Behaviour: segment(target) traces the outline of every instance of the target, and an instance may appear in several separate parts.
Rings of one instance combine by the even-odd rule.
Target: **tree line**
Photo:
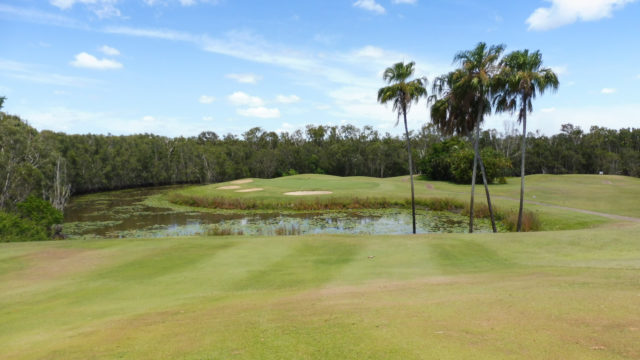
[[[190,183],[213,183],[248,177],[270,178],[296,173],[317,173],[341,176],[389,177],[409,174],[406,144],[401,137],[383,134],[369,126],[359,128],[351,125],[337,126],[309,126],[303,131],[277,133],[254,127],[240,136],[228,134],[221,137],[210,130],[197,136],[172,138],[148,134],[123,136],[107,135],[73,135],[45,130],[39,132],[17,116],[0,113],[0,204],[4,210],[10,210],[30,195],[37,195],[62,209],[65,199],[74,194],[135,187]],[[612,129],[593,127],[587,132],[572,124],[564,124],[559,134],[548,136],[537,133],[529,133],[527,144],[527,174],[545,173],[549,174],[604,173],[640,177],[640,128]],[[513,129],[481,131],[479,139],[480,149],[503,164],[491,169],[492,178],[519,176],[521,138]],[[410,132],[413,156],[416,160],[415,171],[425,174],[426,164],[444,144],[454,142],[456,150],[465,153],[472,149],[471,141],[466,137],[440,135],[432,126],[425,125],[418,131]],[[448,173],[432,173],[431,179],[457,181]],[[441,161],[454,161],[457,153],[451,152]],[[471,163],[459,167],[470,169]]]

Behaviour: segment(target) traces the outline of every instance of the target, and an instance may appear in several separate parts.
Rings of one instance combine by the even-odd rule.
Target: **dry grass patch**
[[[239,180],[232,181],[229,183],[234,184],[244,184],[253,182],[253,179],[241,179]]]
[[[252,192],[261,191],[264,189],[262,188],[251,188],[247,189],[237,190],[234,192],[245,193]]]
[[[284,195],[295,196],[302,196],[321,195],[326,195],[334,193],[331,191],[295,191],[293,192],[288,192],[284,193]]]
[[[232,185],[228,186],[224,186],[216,188],[216,189],[221,190],[229,190],[240,189],[241,187],[242,186],[235,185]]]

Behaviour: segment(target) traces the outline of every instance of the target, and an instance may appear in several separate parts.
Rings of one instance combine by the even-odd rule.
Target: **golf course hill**
[[[398,207],[410,207],[410,197],[408,177],[381,178],[361,177],[342,177],[312,174],[305,174],[271,179],[244,179],[210,185],[186,187],[169,193],[166,198],[170,204],[220,211],[229,210],[284,211],[333,210]],[[636,206],[640,198],[640,179],[622,176],[580,175],[533,175],[527,177],[525,212],[535,222],[529,230],[549,230],[576,229],[594,226],[614,220],[623,220],[627,217],[640,217],[640,207]],[[425,180],[415,176],[415,192],[416,202],[419,207],[437,211],[453,211],[468,214],[469,186],[446,182]],[[520,186],[518,178],[509,178],[506,184],[497,184],[489,186],[498,220],[506,223],[506,228],[512,228],[516,219]],[[484,189],[480,185],[476,189],[476,217],[488,217]]]
[[[617,176],[566,175],[560,176],[535,175],[527,177],[527,208],[539,217],[542,231],[462,234],[253,236],[194,236],[155,238],[124,238],[0,243],[0,359],[496,359],[640,359],[640,206],[640,179]],[[378,199],[402,205],[410,194],[407,177],[383,179],[301,175],[269,180],[253,179],[179,189],[153,200],[166,206],[187,207],[170,202],[176,198],[197,201],[255,201],[255,209],[289,205],[293,202],[336,199],[347,204],[359,199]],[[415,192],[423,207],[434,198],[464,203],[471,187],[417,179]],[[490,186],[498,209],[509,213],[518,205],[519,179],[509,178],[507,184]],[[239,211],[203,207],[201,211]]]

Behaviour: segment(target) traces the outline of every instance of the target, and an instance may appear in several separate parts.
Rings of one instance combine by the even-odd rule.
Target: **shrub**
[[[4,242],[25,241],[38,241],[51,239],[54,234],[54,225],[62,223],[63,219],[62,212],[56,209],[48,202],[40,198],[31,195],[27,199],[17,204],[15,213],[0,212],[0,241]]]
[[[22,218],[15,214],[3,212],[0,212],[0,242],[36,241],[48,240],[50,238],[45,228],[42,227],[30,220]]]
[[[62,223],[63,219],[63,215],[62,212],[56,209],[47,201],[32,195],[23,201],[17,204],[17,214],[24,219],[28,219],[45,230],[49,237],[53,235],[53,225]]]
[[[430,180],[451,181],[466,184],[471,182],[472,175],[474,154],[471,144],[458,137],[453,137],[441,142],[433,143],[427,151],[424,157],[418,160],[418,170]],[[488,147],[481,150],[481,154],[487,176],[487,182],[492,183],[498,178],[500,183],[504,182],[504,175],[511,166],[511,162],[501,154],[493,149]],[[480,169],[478,167],[476,180],[479,184],[483,181]]]
[[[522,231],[527,232],[532,231],[536,231],[540,230],[541,226],[540,220],[537,215],[533,212],[526,210],[523,212],[522,225]],[[508,213],[504,216],[503,222],[508,231],[515,232],[517,228],[518,213],[517,211],[513,211]]]

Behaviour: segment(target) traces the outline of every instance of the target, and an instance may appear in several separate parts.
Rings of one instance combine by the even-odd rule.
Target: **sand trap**
[[[330,191],[296,191],[294,192],[290,192],[284,193],[285,195],[296,196],[302,196],[319,195],[323,195],[332,194],[332,192]]]
[[[250,188],[248,189],[237,190],[234,192],[239,192],[243,193],[250,192],[262,191],[264,189],[262,188]]]
[[[219,187],[216,189],[222,190],[226,190],[239,189],[240,187],[241,186],[232,185],[230,186],[225,186]]]
[[[253,182],[253,180],[251,179],[243,179],[234,181],[230,182],[233,184],[244,184]]]

